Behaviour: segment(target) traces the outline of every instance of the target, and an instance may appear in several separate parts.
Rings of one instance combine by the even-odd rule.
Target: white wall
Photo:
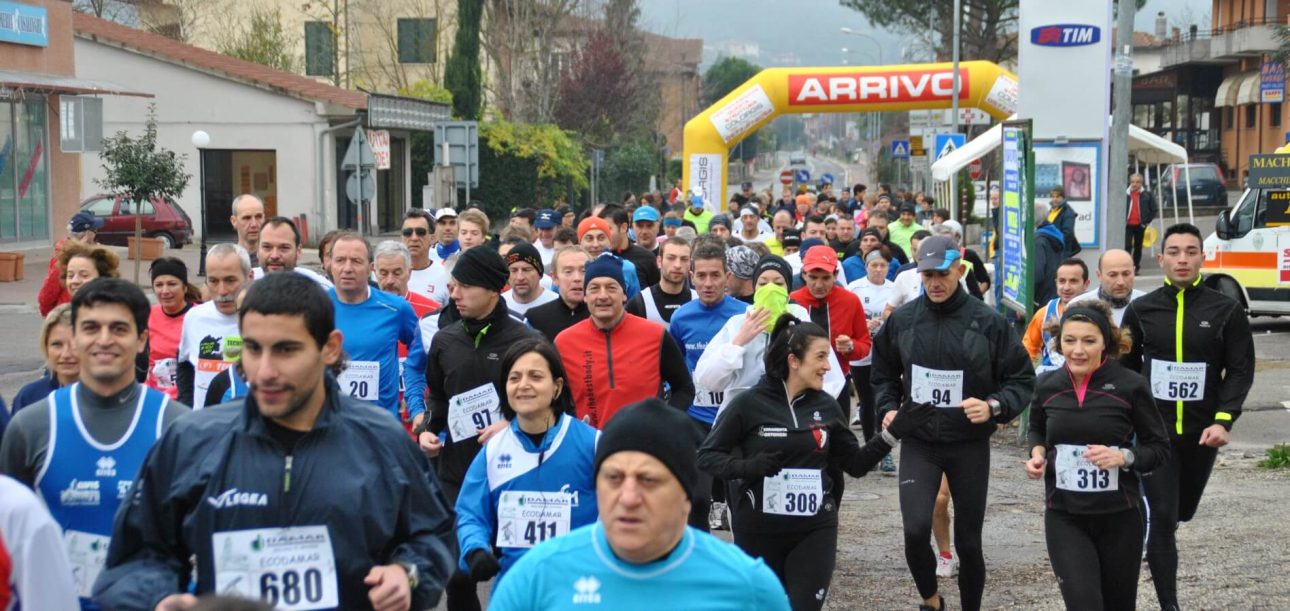
[[[276,151],[278,169],[278,214],[288,216],[309,213],[311,229],[320,221],[314,215],[317,192],[317,133],[328,125],[326,120],[318,115],[314,103],[96,42],[79,38],[75,40],[76,72],[79,77],[110,81],[153,94],[154,98],[104,96],[104,136],[124,130],[136,136],[141,133],[149,104],[156,104],[159,146],[187,156],[186,169],[193,177],[179,202],[196,224],[195,233],[200,232],[199,155],[191,143],[191,134],[200,128],[211,135],[210,149],[255,149]],[[98,154],[82,154],[82,197],[87,197],[101,191],[95,180],[104,174]],[[328,225],[334,226],[335,178],[329,178],[324,184]],[[327,154],[328,168],[333,155]]]

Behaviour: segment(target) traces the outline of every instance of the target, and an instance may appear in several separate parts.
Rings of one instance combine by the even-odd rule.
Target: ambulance
[[[1208,285],[1242,303],[1251,316],[1277,316],[1290,314],[1290,181],[1285,188],[1246,188],[1238,202],[1230,209],[1219,214],[1214,232],[1204,240],[1205,259],[1202,270]],[[1275,153],[1290,155],[1290,144],[1277,149]]]

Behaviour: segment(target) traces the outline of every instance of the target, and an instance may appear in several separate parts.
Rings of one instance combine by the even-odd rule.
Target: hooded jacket
[[[427,462],[399,424],[378,407],[341,394],[334,378],[325,376],[325,401],[312,430],[302,436],[290,454],[273,438],[252,397],[194,412],[174,422],[153,448],[132,487],[130,500],[118,512],[106,564],[94,587],[94,599],[107,609],[152,609],[167,595],[180,593],[194,568],[188,560],[196,556],[196,594],[214,593],[216,585],[214,536],[232,531],[294,527],[325,527],[334,559],[340,609],[371,609],[364,578],[373,566],[404,562],[417,566],[419,585],[413,592],[413,608],[424,608],[438,599],[452,567],[452,518]]]
[[[1238,302],[1206,286],[1199,276],[1193,283],[1181,288],[1169,283],[1129,303],[1121,326],[1130,330],[1133,338],[1132,351],[1121,360],[1126,367],[1141,374],[1150,382],[1157,407],[1172,436],[1199,436],[1204,428],[1217,423],[1229,430],[1241,413],[1243,404],[1254,381],[1255,348],[1248,318]],[[1192,399],[1170,401],[1158,397],[1168,395],[1168,381],[1156,378],[1156,368],[1177,362],[1205,364],[1204,391]]]
[[[1060,230],[1051,223],[1045,223],[1036,228],[1034,243],[1035,247],[1035,262],[1033,271],[1034,285],[1034,300],[1037,308],[1041,307],[1049,301],[1057,296],[1055,277],[1056,272],[1063,258],[1063,237]]]
[[[850,375],[850,360],[859,360],[869,354],[872,344],[863,307],[858,297],[842,286],[834,285],[824,299],[816,299],[806,286],[790,293],[790,299],[808,310],[810,320],[819,324],[827,320],[827,324],[822,324],[829,336],[831,344],[839,359],[841,370],[844,375]],[[853,347],[850,353],[837,352],[836,338],[844,334],[852,339]]]
[[[1029,356],[1013,328],[1003,317],[981,301],[973,298],[961,286],[944,302],[938,304],[925,295],[896,309],[875,336],[871,376],[880,417],[910,400],[913,367],[963,373],[962,398],[997,399],[1002,411],[998,417],[979,424],[971,423],[961,408],[954,406],[940,409],[930,422],[909,436],[927,442],[953,442],[987,438],[994,432],[996,424],[1009,422],[1028,406],[1033,396],[1034,373]]]
[[[757,385],[736,397],[717,419],[712,430],[699,449],[698,468],[722,480],[733,480],[734,492],[730,502],[733,508],[732,522],[740,531],[768,533],[803,532],[837,525],[837,506],[833,499],[835,469],[839,467],[854,477],[862,476],[881,460],[890,448],[880,436],[862,447],[849,428],[837,399],[822,391],[808,390],[789,401],[786,385],[781,381],[763,375]],[[748,477],[741,467],[742,460],[766,452],[778,452],[783,456],[782,468],[819,470],[823,493],[817,513],[809,516],[788,516],[764,512],[763,477]]]

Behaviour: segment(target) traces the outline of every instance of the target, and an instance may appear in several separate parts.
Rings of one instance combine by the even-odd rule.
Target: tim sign
[[[1092,25],[1066,24],[1055,24],[1036,27],[1031,30],[1031,43],[1035,45],[1057,47],[1070,47],[1097,44],[1100,40],[1100,28]]]
[[[895,72],[834,73],[801,75],[789,74],[789,106],[866,104],[864,103],[895,103],[952,99],[954,91],[953,84],[953,70],[939,70],[909,71]],[[970,96],[968,68],[960,68],[960,99]]]

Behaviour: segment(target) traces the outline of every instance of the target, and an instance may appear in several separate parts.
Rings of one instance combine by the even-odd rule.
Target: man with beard
[[[301,248],[301,237],[298,229],[291,219],[279,216],[271,218],[265,222],[259,233],[259,259],[264,268],[255,268],[252,273],[253,278],[261,278],[267,273],[286,271],[293,271],[307,277],[326,289],[332,288],[332,282],[310,269],[297,266]]]
[[[684,239],[675,237],[667,239],[660,248],[660,265],[662,272],[660,282],[643,291],[628,302],[626,308],[629,313],[661,324],[668,328],[673,314],[681,306],[695,298],[696,292],[689,287],[687,282],[690,270],[691,244]]]

